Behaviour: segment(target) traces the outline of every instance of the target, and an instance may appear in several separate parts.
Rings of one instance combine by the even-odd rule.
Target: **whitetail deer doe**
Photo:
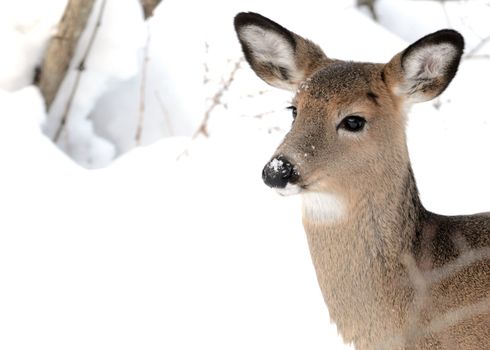
[[[301,194],[303,202],[303,222],[318,280],[331,317],[335,322],[345,342],[353,343],[357,349],[490,349],[490,214],[446,217],[429,212],[421,204],[410,164],[405,135],[405,111],[411,103],[430,100],[443,92],[455,75],[463,52],[464,39],[454,30],[442,30],[424,37],[393,57],[387,64],[359,63],[328,58],[318,46],[263,16],[253,13],[240,13],[235,18],[235,28],[246,59],[258,76],[270,85],[295,92],[292,109],[294,121],[291,129],[263,171],[263,181],[281,194]]]

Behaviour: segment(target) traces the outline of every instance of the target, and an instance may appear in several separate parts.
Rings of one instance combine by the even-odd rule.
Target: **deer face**
[[[376,176],[387,158],[393,158],[404,153],[403,118],[397,116],[398,103],[390,94],[381,77],[381,65],[334,61],[319,70],[300,84],[293,100],[292,112],[295,117],[290,131],[273,156],[271,161],[264,167],[263,178],[266,184],[277,189],[282,194],[291,194],[305,191],[343,193],[362,182],[370,182],[368,177]]]
[[[432,99],[444,90],[455,75],[463,49],[463,39],[458,33],[450,30],[443,30],[424,37],[397,55],[387,64],[358,63],[329,59],[318,46],[260,15],[252,13],[241,13],[235,17],[235,27],[246,58],[257,75],[271,85],[293,91],[295,95],[291,109],[294,120],[290,131],[271,159],[265,166],[262,174],[265,183],[282,194],[311,193],[323,194],[335,199],[337,205],[358,192],[366,193],[367,189],[376,187],[406,173],[409,161],[404,132],[404,110],[410,103]]]

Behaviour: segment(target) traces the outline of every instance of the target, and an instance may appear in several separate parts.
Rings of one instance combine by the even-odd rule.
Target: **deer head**
[[[235,28],[245,56],[251,67],[259,77],[272,86],[292,91],[294,96],[291,108],[293,121],[292,128],[263,170],[263,181],[283,195],[302,193],[310,205],[304,205],[304,215],[319,219],[339,219],[359,196],[382,190],[389,193],[404,178],[410,167],[405,137],[405,111],[412,103],[430,100],[442,93],[456,74],[465,42],[460,34],[452,30],[443,30],[427,35],[396,55],[386,64],[361,63],[328,58],[318,46],[272,21],[256,13],[239,13],[235,19]]]

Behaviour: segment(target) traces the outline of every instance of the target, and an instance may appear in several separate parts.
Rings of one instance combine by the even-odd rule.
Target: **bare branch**
[[[243,59],[239,59],[235,64],[227,79],[223,83],[219,90],[215,93],[211,99],[212,103],[211,104],[206,111],[203,119],[193,136],[192,139],[194,139],[201,134],[207,137],[209,136],[207,129],[207,124],[212,112],[218,105],[223,104],[221,100],[223,95],[230,87],[234,80],[236,73],[239,69]]]
[[[474,55],[467,57],[462,57],[465,59],[490,59],[490,54],[482,54],[480,55]]]
[[[204,72],[203,83],[204,85],[208,83],[210,80],[209,76],[209,72],[210,70],[206,59],[204,62]],[[209,53],[209,44],[206,40],[205,45],[205,51],[206,57]]]
[[[164,120],[170,135],[171,136],[175,135],[173,127],[171,121],[169,117],[169,114],[161,98],[160,94],[156,91],[155,92],[155,96],[158,102],[160,108],[164,117]]]
[[[217,106],[222,105],[222,98],[225,92],[228,91],[234,80],[236,74],[240,67],[243,60],[242,57],[236,61],[234,66],[227,79],[223,81],[220,87],[216,92],[210,99],[211,100],[211,104],[204,113],[204,117],[199,126],[194,133],[191,139],[191,141],[195,140],[201,134],[208,138],[209,135],[207,125],[213,111]],[[180,160],[183,156],[188,155],[188,146],[183,151],[183,152],[178,155],[177,160]],[[209,48],[208,44],[206,42],[206,53]],[[205,80],[207,77],[207,71],[205,71]],[[204,66],[207,68],[207,65]]]
[[[64,12],[63,16],[58,26],[57,34],[51,39],[48,45],[43,62],[39,70],[38,85],[45,101],[46,107],[49,110],[69,67],[70,63],[72,59],[78,42],[94,6],[95,0],[69,0]]]
[[[56,143],[59,139],[61,133],[66,123],[68,116],[70,112],[73,101],[77,91],[82,74],[86,67],[86,62],[91,50],[100,26],[101,26],[103,14],[107,0],[102,0],[102,3],[99,12],[96,24],[90,37],[89,42],[82,58],[80,62],[77,67],[76,78],[66,106],[59,125],[55,133],[53,140]]]
[[[137,145],[141,145],[141,140],[144,121],[145,109],[146,90],[147,74],[148,64],[150,59],[149,56],[149,50],[151,39],[151,34],[150,25],[151,24],[147,23],[147,37],[145,46],[144,50],[144,54],[142,70],[142,75],[140,89],[140,94],[139,117],[136,131],[135,140]]]
[[[464,56],[466,58],[472,58],[476,56],[477,56],[477,52],[489,42],[490,42],[490,36],[487,36],[478,43],[478,45],[477,45]]]
[[[451,22],[446,6],[446,1],[443,1],[439,0],[441,6],[445,16],[447,25],[450,29],[452,27]]]

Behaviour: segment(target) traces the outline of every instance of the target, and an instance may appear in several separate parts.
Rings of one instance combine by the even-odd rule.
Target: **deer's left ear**
[[[444,29],[428,35],[420,39],[398,54],[384,67],[383,73],[383,77],[388,85],[396,95],[400,96],[410,103],[427,101],[436,97],[444,91],[456,74],[464,48],[464,39],[459,33],[453,30]]]

